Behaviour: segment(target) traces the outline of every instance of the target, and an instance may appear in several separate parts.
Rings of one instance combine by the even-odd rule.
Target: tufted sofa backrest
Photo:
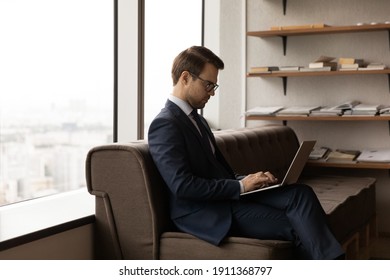
[[[269,171],[274,174],[279,178],[282,178],[286,172],[299,146],[299,142],[295,133],[290,127],[284,126],[269,125],[256,128],[245,128],[233,130],[228,130],[218,131],[214,133],[218,146],[225,157],[232,167],[235,172],[239,174],[247,174],[259,171]]]

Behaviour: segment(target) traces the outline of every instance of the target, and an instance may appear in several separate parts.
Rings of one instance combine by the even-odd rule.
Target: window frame
[[[114,69],[113,74],[114,78],[113,89],[113,142],[126,142],[144,138],[144,101],[143,97],[144,87],[144,24],[145,10],[144,0],[131,1],[123,0],[113,0],[114,12],[114,24],[113,41],[114,49],[113,53],[114,61]],[[0,206],[0,216],[11,208],[29,214],[29,204],[35,204],[44,203],[45,200],[55,204],[61,205],[60,201],[64,201],[64,196],[85,197],[80,200],[85,199],[81,204],[90,204],[88,210],[85,212],[72,217],[68,220],[54,221],[40,229],[38,228],[32,231],[23,233],[5,240],[1,239],[1,232],[0,235],[0,251],[24,244],[61,232],[85,225],[95,223],[94,210],[91,206],[91,201],[95,199],[83,188],[72,193],[66,192],[61,194],[38,198],[28,201],[24,201],[18,202],[13,205]],[[201,44],[204,45],[205,25],[205,1],[201,0],[202,9]],[[26,217],[26,219],[34,219],[34,217]]]

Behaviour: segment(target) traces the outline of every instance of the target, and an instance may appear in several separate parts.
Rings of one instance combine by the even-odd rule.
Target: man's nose
[[[215,90],[214,89],[212,90],[209,92],[208,91],[209,95],[214,96],[215,94]]]

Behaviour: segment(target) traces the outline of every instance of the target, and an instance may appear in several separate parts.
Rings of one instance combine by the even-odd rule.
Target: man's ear
[[[187,85],[190,80],[191,76],[191,74],[187,71],[183,71],[180,77],[180,79],[183,84],[183,85]]]

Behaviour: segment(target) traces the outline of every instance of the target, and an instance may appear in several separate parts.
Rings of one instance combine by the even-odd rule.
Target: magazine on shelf
[[[314,72],[327,71],[331,71],[334,69],[330,66],[325,66],[323,67],[312,68],[310,67],[304,67],[300,68],[299,72]]]
[[[379,112],[380,115],[389,115],[390,113],[390,106],[388,105],[384,105],[383,108],[380,109]]]
[[[261,116],[274,115],[274,114],[284,108],[282,107],[284,106],[269,106],[265,107],[257,106],[259,107],[255,107],[246,111],[246,116]]]
[[[361,154],[355,159],[359,162],[381,163],[390,163],[390,149],[387,149],[383,148],[381,149],[370,149],[362,150]]]
[[[329,148],[325,147],[316,147],[318,146],[314,147],[312,151],[309,156],[310,161],[311,160],[315,160],[319,161],[319,160],[327,158],[326,157],[326,156],[330,150]]]
[[[289,115],[294,116],[302,116],[300,115],[306,116],[310,115],[310,114],[312,111],[317,109],[321,107],[317,106],[293,106],[281,110],[276,113],[276,115],[285,116]]]
[[[333,107],[331,108],[334,109],[341,109],[343,110],[352,109],[356,106],[361,103],[360,101],[352,100],[350,101],[348,101],[340,104]]]
[[[341,109],[336,109],[332,107],[327,106],[323,106],[325,107],[322,107],[317,110],[313,110],[311,113],[312,116],[339,116],[343,114],[343,110]]]
[[[366,71],[375,70],[382,70],[387,69],[387,66],[385,64],[381,63],[370,63],[365,67],[360,67],[357,69],[361,71],[368,70]]]
[[[333,151],[330,151],[328,155],[326,160],[327,162],[344,163],[356,163],[356,158],[360,155],[360,151],[356,150],[347,150],[337,149]]]
[[[359,116],[363,115],[364,116],[369,115],[373,116],[377,115],[382,108],[384,108],[384,106],[382,105],[375,105],[363,104],[359,104],[355,106],[354,106],[351,111],[351,115]]]

